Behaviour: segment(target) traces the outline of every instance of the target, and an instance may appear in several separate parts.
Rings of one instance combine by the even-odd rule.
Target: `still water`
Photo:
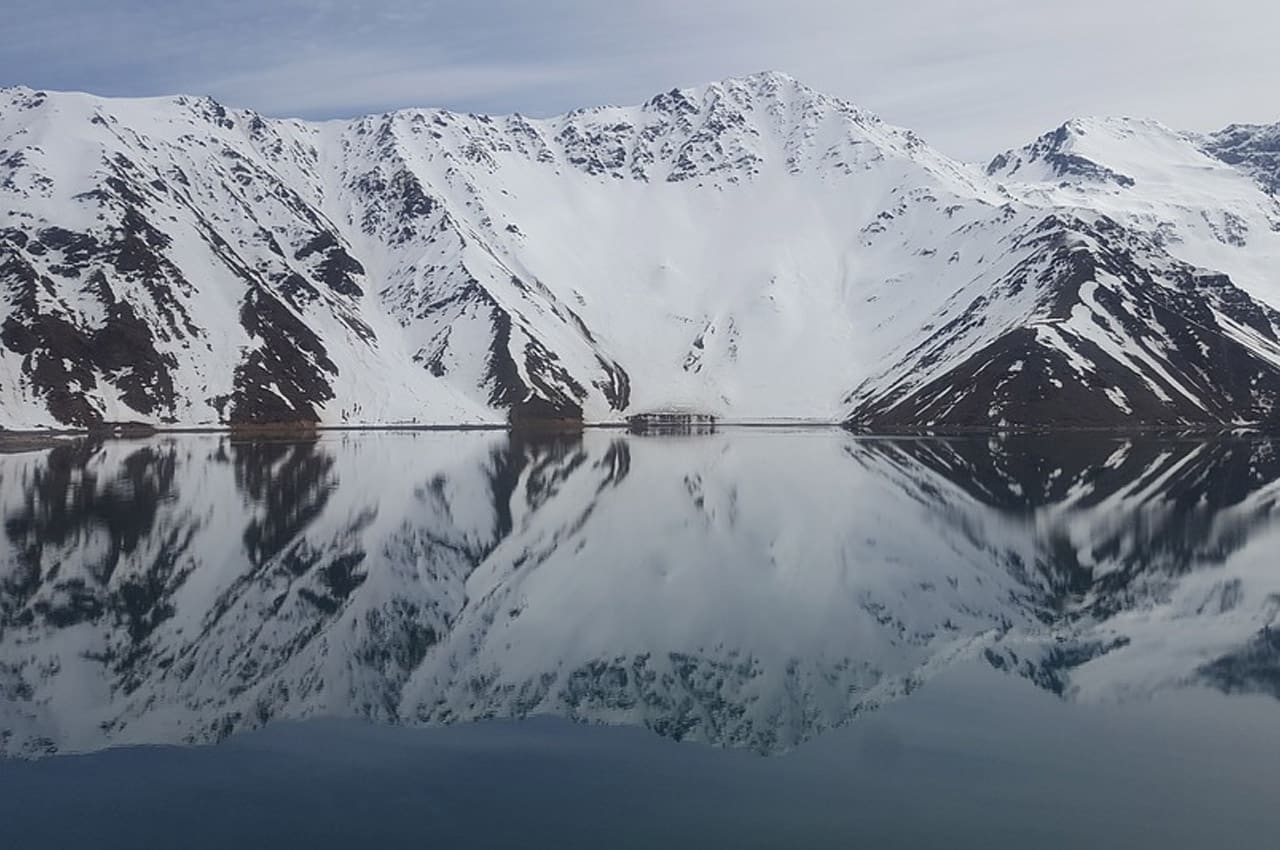
[[[839,431],[742,429],[688,437],[631,436],[611,431],[527,438],[496,432],[326,433],[311,439],[241,439],[223,435],[167,435],[136,441],[81,441],[0,456],[0,840],[3,848],[136,847],[1069,847],[1273,846],[1280,829],[1280,456],[1270,440],[1099,437],[863,439]]]

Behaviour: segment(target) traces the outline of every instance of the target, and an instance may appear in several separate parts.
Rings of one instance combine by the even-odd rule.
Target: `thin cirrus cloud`
[[[1158,4],[1132,0],[906,0],[898,3],[864,0],[650,0],[644,4],[603,0],[223,0],[9,0],[0,39],[0,82],[119,95],[202,93],[276,115],[336,117],[411,105],[546,115],[593,103],[637,103],[656,91],[769,68],[784,69],[817,88],[847,98],[920,132],[942,149],[964,158],[984,158],[1078,114],[1138,114],[1190,129],[1210,129],[1232,121],[1276,121],[1280,113],[1269,95],[1280,83],[1280,62],[1274,61],[1273,33],[1280,31],[1280,5],[1268,0],[1164,0]]]

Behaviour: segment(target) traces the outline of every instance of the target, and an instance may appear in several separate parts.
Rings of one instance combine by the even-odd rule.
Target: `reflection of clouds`
[[[6,523],[0,561],[0,718],[8,753],[93,749],[112,743],[210,741],[278,719],[334,714],[394,723],[433,723],[550,714],[591,722],[645,726],[670,737],[776,753],[909,694],[958,661],[974,658],[1067,697],[1121,699],[1201,681],[1227,692],[1275,692],[1276,651],[1268,629],[1280,608],[1273,566],[1277,461],[1269,442],[1074,438],[989,440],[860,440],[843,433],[734,433],[668,440],[590,431],[580,435],[517,437],[492,432],[388,434],[292,441],[234,441],[215,435],[70,445],[53,451],[0,457],[0,512]],[[893,758],[893,741],[868,742],[869,757]]]

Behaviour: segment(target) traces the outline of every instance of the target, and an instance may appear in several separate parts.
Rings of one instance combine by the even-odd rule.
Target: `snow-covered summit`
[[[1280,123],[1268,125],[1252,125],[1234,124],[1210,136],[1205,143],[1206,149],[1221,160],[1239,168],[1252,176],[1272,194],[1280,194]]]
[[[7,313],[0,329],[0,425],[21,428],[123,421],[192,425],[309,421],[333,424],[491,422],[546,416],[602,421],[668,408],[731,418],[802,418],[926,427],[1033,424],[1048,414],[1088,424],[1201,424],[1266,420],[1273,406],[1280,352],[1271,305],[1280,303],[1272,278],[1280,214],[1264,183],[1267,140],[1211,142],[1142,121],[1076,120],[981,169],[953,161],[907,131],[775,71],[657,94],[639,106],[586,108],[546,119],[409,109],[343,121],[272,119],[197,97],[117,99],[16,88],[0,90],[0,286]],[[1041,329],[1072,321],[1074,305],[1104,319],[1080,319],[1088,343]],[[1022,352],[999,368],[1063,358],[1052,373],[993,371],[1005,350]],[[1058,245],[1088,245],[1089,263],[1052,254]]]

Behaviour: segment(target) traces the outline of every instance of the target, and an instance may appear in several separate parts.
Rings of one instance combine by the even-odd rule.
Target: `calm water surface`
[[[0,458],[0,848],[231,847],[1142,847],[1273,846],[1280,825],[1280,455],[1270,440],[1149,438],[862,439],[840,432],[750,430],[685,437],[641,437],[606,431],[534,439],[493,432],[327,433],[315,439],[245,440],[215,434],[69,444]]]

